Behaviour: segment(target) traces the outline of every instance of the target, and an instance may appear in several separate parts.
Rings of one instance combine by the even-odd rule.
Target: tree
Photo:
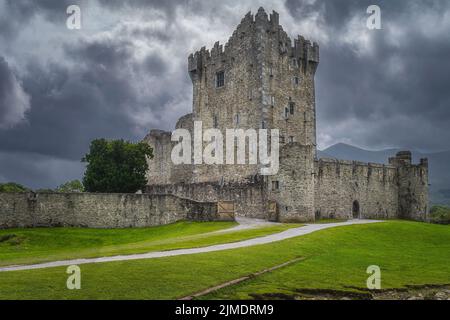
[[[81,160],[87,163],[86,171],[83,180],[84,187],[87,192],[122,193],[134,193],[146,185],[146,173],[148,169],[147,157],[152,159],[153,155],[153,149],[147,144],[142,142],[138,143],[134,143],[122,140],[118,140],[108,141],[104,139],[92,140],[90,147],[90,152]]]
[[[84,187],[81,181],[77,180],[72,180],[74,181],[69,181],[59,186],[56,190],[56,192],[63,193],[79,193],[84,192]]]
[[[17,183],[10,182],[8,183],[0,183],[0,192],[9,193],[17,193],[28,192],[29,190],[29,189]]]

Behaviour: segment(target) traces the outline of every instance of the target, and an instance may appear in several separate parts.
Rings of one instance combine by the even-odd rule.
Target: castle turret
[[[401,151],[394,157],[389,159],[390,164],[397,167],[398,191],[399,217],[412,220],[423,221],[427,220],[429,208],[428,199],[428,159],[421,159],[419,164],[412,164],[412,155],[410,151]]]
[[[315,183],[314,178],[314,156],[315,148],[311,145],[303,145],[299,143],[293,143],[280,149],[280,169],[277,175],[269,177],[269,200],[277,202],[278,216],[278,220],[282,222],[299,222],[314,221],[315,217],[314,190]]]

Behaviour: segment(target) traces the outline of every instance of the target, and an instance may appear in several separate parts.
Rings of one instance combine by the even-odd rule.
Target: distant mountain
[[[422,153],[411,149],[414,163],[418,163],[421,158],[428,158],[429,162],[430,185],[430,198],[433,203],[437,203],[450,205],[450,150],[436,153]],[[343,143],[339,143],[328,148],[322,151],[318,151],[318,158],[335,158],[345,160],[353,160],[365,162],[384,163],[388,164],[388,159],[396,154],[397,152],[406,149],[388,149],[376,151],[372,151],[363,149]]]

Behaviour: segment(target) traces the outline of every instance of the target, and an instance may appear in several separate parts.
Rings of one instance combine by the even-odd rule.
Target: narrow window
[[[267,125],[266,121],[262,121],[262,125],[261,123],[262,129],[267,129]]]
[[[218,128],[218,119],[216,115],[215,115],[213,119],[213,126],[214,128]]]
[[[272,181],[272,190],[276,191],[279,190],[279,181]]]
[[[284,136],[280,136],[280,144],[285,144],[285,137]]]
[[[295,139],[294,141],[294,136],[290,136],[289,139],[289,143],[294,143]]]
[[[294,116],[295,104],[294,102],[290,102],[289,105],[289,112],[292,116],[293,114]]]
[[[289,108],[286,107],[284,111],[284,117],[287,119],[289,116]]]
[[[225,86],[224,85],[224,71],[221,71],[216,73],[216,86],[217,88]]]
[[[299,77],[297,76],[295,77],[294,78],[294,84],[298,86],[300,82]]]
[[[273,77],[273,68],[271,65],[269,68],[269,73],[270,77]]]
[[[275,97],[273,96],[271,96],[271,105],[274,106],[275,106]]]
[[[239,112],[237,115],[236,113],[235,120],[235,124],[238,125],[240,124],[240,117]]]

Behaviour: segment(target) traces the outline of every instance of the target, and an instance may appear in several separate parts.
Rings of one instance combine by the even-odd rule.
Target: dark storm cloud
[[[34,18],[38,14],[43,14],[47,20],[54,22],[63,22],[67,18],[66,14],[66,10],[69,5],[85,3],[86,0],[56,0],[58,1],[50,0],[5,0],[3,4],[3,14],[0,13],[0,39],[10,40],[16,36],[18,32]]]
[[[137,105],[141,104],[133,77],[145,70],[146,76],[159,75],[164,71],[164,63],[161,57],[150,55],[140,65],[133,57],[133,47],[131,42],[111,39],[77,43],[66,48],[67,55],[77,66],[70,69],[57,64],[33,65],[28,66],[28,72],[23,85],[33,98],[26,124],[16,126],[0,135],[0,145],[2,151],[23,151],[52,156],[65,159],[78,160],[84,155],[91,140],[98,137],[136,139],[131,129],[136,125],[129,116]],[[164,105],[170,102],[172,97],[164,92],[157,92],[146,101],[147,106],[156,112]],[[153,125],[161,124],[160,119],[150,120]]]
[[[437,21],[448,25],[450,3],[446,1],[376,1],[381,8],[383,29],[369,33],[370,46],[365,53],[361,54],[347,42],[341,42],[341,36],[348,31],[348,22],[356,16],[361,16],[361,31],[364,30],[365,9],[374,1],[315,1],[312,5],[296,1],[287,1],[287,5],[298,20],[315,12],[323,13],[325,32],[329,35],[330,41],[321,45],[321,63],[317,76],[317,102],[319,133],[323,132],[336,139],[330,139],[329,143],[335,143],[338,138],[364,147],[381,148],[390,146],[411,147],[426,150],[449,149],[450,133],[447,129],[450,116],[450,93],[447,86],[450,81],[450,40],[447,31],[441,32],[435,30]],[[401,35],[392,34],[397,29],[401,29]],[[342,131],[330,130],[341,125]],[[356,129],[351,126],[360,126],[364,129]],[[357,32],[352,35],[358,37]]]
[[[0,115],[4,115],[5,106],[15,105],[16,115],[6,130],[0,128],[0,180],[14,180],[28,184],[38,180],[44,187],[54,186],[80,174],[82,167],[79,162],[92,139],[100,137],[140,140],[150,128],[172,129],[178,117],[190,111],[192,90],[186,70],[186,58],[191,50],[214,40],[204,36],[215,26],[233,28],[248,9],[246,4],[215,1],[155,1],[133,0],[59,1],[10,0],[3,3],[0,15],[0,36],[8,41],[0,42],[0,52],[8,51],[10,64],[0,63],[0,89],[4,83],[14,84],[24,101],[29,97],[29,106],[14,103],[0,105]],[[312,38],[309,32],[319,36],[321,51],[321,62],[316,79],[317,91],[318,131],[323,146],[341,141],[372,148],[388,146],[432,149],[450,149],[448,124],[450,105],[448,89],[450,69],[450,40],[440,28],[450,14],[450,1],[376,1],[382,8],[383,30],[365,34],[366,9],[373,1],[358,0],[338,1],[288,1],[280,19],[289,35],[298,26],[310,26],[302,35]],[[59,41],[49,42],[53,30],[46,24],[46,33],[27,32],[28,28],[37,28],[32,19],[38,16],[55,26],[54,34],[62,33],[66,16],[65,10],[69,4],[79,4],[91,14],[98,12],[99,16],[89,16],[101,20],[99,31],[83,30],[75,37],[68,33]],[[29,39],[37,36],[43,44],[50,44],[37,58],[27,55],[13,56],[17,53],[36,51]],[[18,34],[24,35],[19,45],[14,40]],[[271,11],[269,0],[263,0],[265,8]],[[239,8],[234,19],[230,19],[229,14]],[[4,75],[9,75],[10,82],[4,82]],[[21,70],[20,74],[14,71],[12,65]],[[425,15],[423,19],[417,19],[420,12]],[[97,27],[91,19],[89,27]],[[94,11],[96,4],[102,10]],[[254,5],[253,11],[259,7],[259,3]]]
[[[181,0],[176,1],[170,0],[165,1],[163,0],[97,0],[103,7],[108,8],[115,10],[126,8],[136,8],[141,9],[150,7],[153,8],[161,9],[167,12],[172,12],[177,6],[184,5],[188,5],[191,0]]]
[[[21,85],[12,71],[4,58],[0,56],[0,132],[13,126],[22,121],[25,117],[25,112],[30,108],[29,97],[24,91]]]
[[[8,170],[0,170],[0,182],[19,182],[27,187],[35,189],[46,188],[53,188],[69,180],[79,179],[84,170],[85,165],[79,161],[69,161],[41,155],[30,153],[0,152],[0,168],[8,168]]]

